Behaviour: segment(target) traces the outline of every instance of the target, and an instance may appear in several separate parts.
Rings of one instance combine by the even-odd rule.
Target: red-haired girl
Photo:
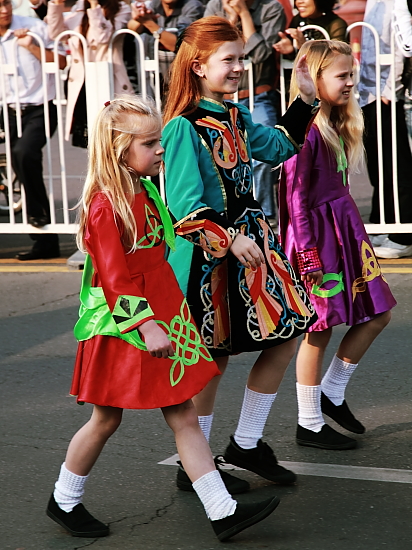
[[[250,111],[244,106],[224,100],[224,95],[236,92],[244,67],[243,39],[239,30],[225,19],[214,16],[201,19],[185,29],[172,70],[169,95],[165,106],[163,144],[165,148],[166,191],[169,208],[176,221],[177,245],[170,261],[207,347],[223,373],[231,355],[249,351],[261,351],[249,375],[238,427],[224,455],[227,461],[278,483],[295,483],[296,475],[279,465],[271,448],[260,439],[280,382],[296,348],[295,339],[309,328],[316,317],[304,288],[284,254],[258,202],[254,200],[252,158],[275,166],[298,152],[310,120],[317,111],[315,88],[303,58],[297,66],[301,94],[275,129],[253,123]],[[200,424],[208,439],[212,423],[214,400],[220,376],[216,377],[195,399]],[[230,491],[239,491],[238,480],[223,473],[224,479]],[[178,473],[178,487],[185,489],[184,471]]]

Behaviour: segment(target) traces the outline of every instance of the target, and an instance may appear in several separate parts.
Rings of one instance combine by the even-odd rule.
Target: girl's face
[[[351,56],[342,54],[337,54],[330,65],[322,72],[317,82],[319,96],[322,102],[322,108],[330,111],[331,107],[346,105],[348,102],[354,85],[353,78],[353,61]]]
[[[197,61],[193,62],[192,68],[195,73],[201,77],[202,95],[220,102],[223,100],[224,94],[232,94],[237,92],[240,79],[244,71],[244,62],[243,43],[240,39],[234,42],[225,42],[209,57],[206,63],[201,64]]]
[[[304,18],[311,18],[309,17],[317,18],[323,14],[318,10],[314,0],[296,0],[295,5],[298,10],[301,17]]]
[[[161,129],[152,127],[146,132],[135,136],[130,146],[126,156],[126,164],[136,172],[140,176],[156,176],[159,172],[161,165],[164,148],[160,145],[161,133]]]

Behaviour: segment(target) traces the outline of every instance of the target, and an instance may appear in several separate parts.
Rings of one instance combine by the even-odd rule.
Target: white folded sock
[[[319,433],[325,423],[323,417],[321,410],[320,398],[321,398],[321,385],[313,386],[308,386],[297,383],[296,384],[298,407],[298,424],[303,427],[314,432]]]
[[[253,391],[246,386],[244,396],[241,412],[237,428],[234,437],[237,444],[244,449],[256,448],[258,440],[262,438],[264,428],[272,405],[276,397],[277,393],[273,394],[264,394]]]
[[[61,509],[66,512],[71,512],[76,505],[82,502],[82,498],[84,493],[84,486],[88,477],[89,476],[79,476],[66,469],[64,462],[61,467],[59,478],[55,484],[54,497],[56,502]]]
[[[219,472],[214,470],[201,477],[193,483],[193,487],[202,503],[208,518],[213,521],[219,520],[234,514],[237,503],[231,496],[227,490],[221,477]]]
[[[322,391],[334,404],[338,406],[342,404],[344,400],[345,390],[350,378],[358,365],[345,362],[340,359],[335,355],[332,360],[330,365],[323,378],[321,384]]]

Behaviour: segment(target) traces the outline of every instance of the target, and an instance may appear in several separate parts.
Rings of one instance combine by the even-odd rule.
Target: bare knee
[[[103,437],[109,438],[118,428],[121,422],[122,418],[123,409],[121,409],[110,407],[105,407],[95,406],[93,412],[91,420],[93,424],[93,428]]]
[[[162,408],[162,412],[168,425],[173,431],[175,433],[183,429],[200,429],[199,427],[198,416],[192,400],[188,400],[183,403]]]
[[[304,342],[310,346],[311,346],[323,349],[326,349],[331,337],[332,333],[332,328],[329,328],[322,331],[315,331],[305,334]]]

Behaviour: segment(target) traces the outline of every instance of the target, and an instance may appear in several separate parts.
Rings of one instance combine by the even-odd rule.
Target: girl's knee
[[[387,311],[379,315],[375,318],[373,320],[374,324],[381,330],[383,330],[389,323],[391,319],[391,311]]]
[[[98,430],[101,435],[109,438],[117,430],[121,423],[123,410],[109,407],[95,407],[94,410],[91,421],[95,424],[95,429]]]
[[[162,408],[162,411],[166,421],[170,427],[175,432],[183,429],[192,428],[198,428],[199,426],[197,413],[192,400],[188,400],[180,404]]]

